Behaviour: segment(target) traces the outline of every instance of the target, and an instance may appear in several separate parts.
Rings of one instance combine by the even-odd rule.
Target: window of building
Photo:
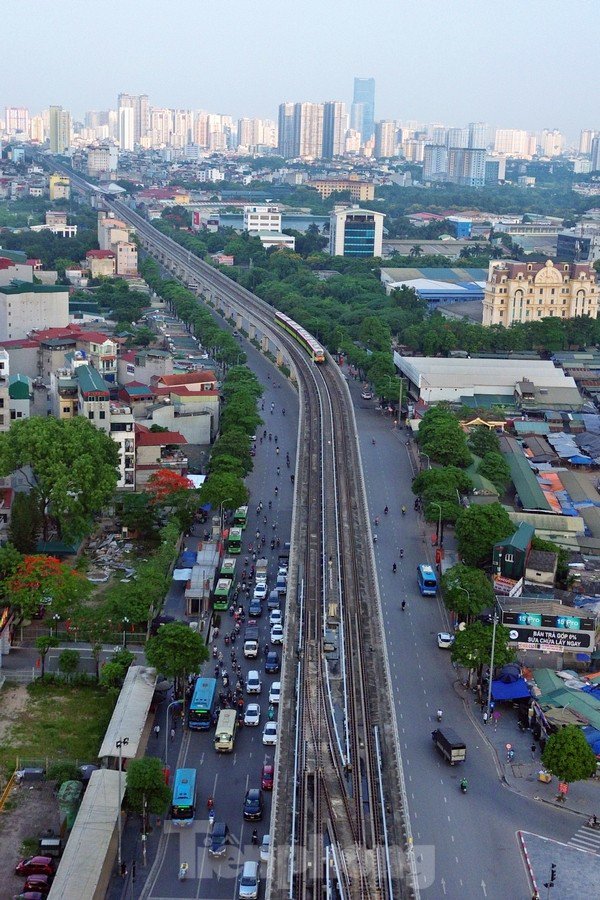
[[[88,411],[88,416],[89,420],[93,420],[94,418],[94,412],[90,411],[89,413]]]
[[[99,419],[102,420],[106,419],[106,412],[104,411],[100,411],[99,414]]]
[[[68,406],[63,406],[62,411],[65,414],[70,412],[70,407]]]

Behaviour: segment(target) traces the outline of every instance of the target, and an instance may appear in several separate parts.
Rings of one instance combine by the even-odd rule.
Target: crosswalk
[[[600,855],[600,829],[589,827],[583,824],[568,842],[570,845],[582,850]]]

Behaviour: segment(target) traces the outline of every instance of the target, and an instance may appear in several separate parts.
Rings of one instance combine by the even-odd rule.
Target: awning
[[[176,568],[173,572],[172,579],[176,581],[186,582],[191,578],[192,568]]]
[[[576,455],[569,458],[568,460],[571,464],[578,465],[593,465],[593,460],[586,456]]]
[[[531,695],[530,689],[526,682],[523,678],[519,678],[518,680],[510,683],[496,680],[492,681],[492,695],[494,700],[499,701],[506,701],[526,698]]]
[[[178,565],[182,567],[190,568],[194,566],[196,562],[196,558],[197,554],[195,550],[187,550],[182,552],[178,561]]]

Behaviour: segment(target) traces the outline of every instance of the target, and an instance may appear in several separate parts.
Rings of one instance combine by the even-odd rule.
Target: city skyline
[[[106,0],[100,15],[85,27],[80,4],[67,0],[44,9],[43,23],[35,0],[24,0],[5,9],[6,32],[18,34],[20,39],[6,48],[0,105],[25,106],[37,110],[60,104],[79,120],[86,110],[114,108],[118,93],[148,94],[156,106],[217,110],[235,117],[275,118],[281,100],[315,102],[342,100],[351,108],[354,77],[374,77],[376,84],[376,120],[443,121],[452,126],[482,119],[497,126],[530,129],[559,128],[573,141],[581,129],[596,126],[593,113],[578,95],[564,89],[564,72],[549,49],[549,41],[559,39],[561,58],[580,58],[578,28],[564,28],[565,7],[561,0],[531,0],[525,8],[516,0],[491,0],[486,4],[464,0],[450,6],[440,0],[425,0],[413,9],[391,9],[380,1],[355,0],[350,9],[337,0],[324,7],[315,0],[304,0],[302,16],[293,22],[284,14],[262,16],[239,0],[230,0],[225,9],[211,0],[204,4],[201,13],[191,0],[180,0],[177,16],[153,0],[134,0],[125,7],[113,0]],[[600,35],[600,9],[585,4],[586,36],[592,46]],[[27,71],[20,54],[25,43],[36,60],[35,70]],[[61,36],[60,42],[47,40],[47,33]],[[583,4],[574,3],[569,10],[585,9]],[[500,35],[510,35],[510,41],[499,41]],[[263,53],[268,66],[259,64]]]

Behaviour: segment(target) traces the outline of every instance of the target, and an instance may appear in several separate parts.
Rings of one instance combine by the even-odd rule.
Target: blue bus
[[[197,677],[188,711],[188,727],[193,730],[207,730],[211,727],[213,714],[216,689],[216,679],[212,678]]]
[[[432,566],[427,564],[421,564],[417,566],[417,579],[420,592],[422,596],[435,596],[437,592],[437,579],[436,574]]]
[[[174,825],[179,826],[188,826],[192,824],[195,818],[196,798],[196,780],[197,774],[195,769],[176,769],[171,806],[171,817]]]

